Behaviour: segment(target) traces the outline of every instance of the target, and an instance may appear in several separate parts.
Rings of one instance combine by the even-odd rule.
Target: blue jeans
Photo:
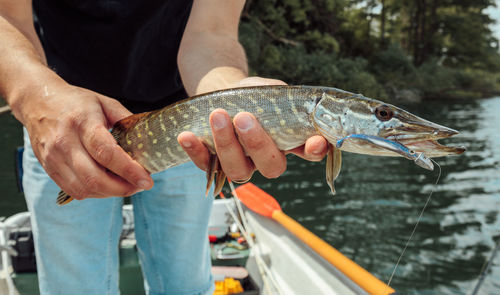
[[[23,157],[23,185],[33,228],[39,283],[41,294],[119,294],[118,279],[118,246],[122,225],[122,198],[90,199],[75,201],[60,207],[55,202],[59,188],[47,175],[34,155],[25,130],[25,149]],[[212,294],[214,289],[214,284],[211,274],[211,265],[207,229],[213,198],[204,196],[204,188],[206,184],[205,174],[190,162],[153,175],[155,183],[153,189],[132,196],[138,252],[148,294]]]

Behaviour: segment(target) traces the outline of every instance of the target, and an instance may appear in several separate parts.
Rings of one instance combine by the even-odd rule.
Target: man
[[[111,196],[133,196],[136,234],[146,288],[149,294],[209,294],[213,289],[207,240],[207,225],[212,199],[203,197],[204,173],[188,163],[151,176],[117,145],[108,131],[115,122],[135,112],[151,110],[171,103],[185,95],[184,90],[190,95],[237,86],[280,84],[284,82],[262,78],[247,78],[247,66],[244,51],[238,41],[238,24],[244,0],[146,1],[130,1],[22,0],[0,0],[0,93],[10,105],[15,116],[25,126],[24,185],[28,208],[31,212],[41,294],[118,294],[118,257],[117,248],[121,227],[122,198],[107,198]],[[278,177],[286,168],[286,159],[250,113],[240,113],[232,121],[225,111],[219,109],[209,115],[216,148],[222,167],[230,179],[247,180],[256,169],[266,177]],[[207,169],[208,150],[191,132],[183,132],[177,139],[199,169]],[[309,160],[320,160],[326,152],[326,141],[320,137],[312,137],[304,147],[291,151]],[[61,208],[54,204],[59,187],[81,202],[73,202]],[[36,17],[36,31],[33,22],[33,12]]]

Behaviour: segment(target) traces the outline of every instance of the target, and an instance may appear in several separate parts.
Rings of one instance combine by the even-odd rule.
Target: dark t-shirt
[[[186,96],[179,74],[176,59],[180,42],[193,1],[183,0],[39,0],[34,0],[33,6],[37,31],[45,51],[49,65],[53,69],[69,83],[96,91],[119,100],[134,113],[162,107]]]

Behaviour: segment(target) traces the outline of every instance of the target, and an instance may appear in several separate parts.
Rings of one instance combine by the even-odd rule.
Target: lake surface
[[[280,179],[268,180],[256,175],[252,181],[279,200],[285,212],[382,280],[387,281],[431,190],[435,191],[416,232],[399,266],[391,284],[400,294],[471,294],[479,278],[482,269],[500,238],[500,154],[500,97],[486,100],[450,102],[436,101],[415,105],[408,105],[403,108],[432,121],[459,130],[462,134],[443,142],[467,147],[467,152],[463,155],[436,159],[442,168],[441,179],[436,187],[437,169],[431,173],[402,158],[373,157],[344,153],[342,171],[336,182],[337,195],[332,197],[324,180],[324,163],[310,163],[289,155],[288,170]],[[21,128],[10,115],[2,115],[0,119],[0,139],[3,143],[0,147],[0,192],[0,216],[6,216],[25,209],[25,203],[15,184],[13,155],[15,146],[21,144]],[[500,252],[493,261],[493,265],[487,274],[478,294],[500,294]]]

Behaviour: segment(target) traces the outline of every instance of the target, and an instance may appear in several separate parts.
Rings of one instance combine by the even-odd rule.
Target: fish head
[[[462,147],[451,147],[440,144],[437,140],[457,135],[459,131],[431,122],[393,105],[365,97],[359,94],[354,94],[336,89],[323,92],[322,98],[318,100],[312,115],[315,127],[329,142],[335,145],[336,141],[351,134],[362,134],[376,136],[400,143],[412,150],[419,153],[423,153],[428,157],[437,157],[463,153],[466,149]],[[380,147],[375,144],[353,138],[346,141],[342,146],[341,150],[356,153],[383,156],[396,156],[397,154]]]

